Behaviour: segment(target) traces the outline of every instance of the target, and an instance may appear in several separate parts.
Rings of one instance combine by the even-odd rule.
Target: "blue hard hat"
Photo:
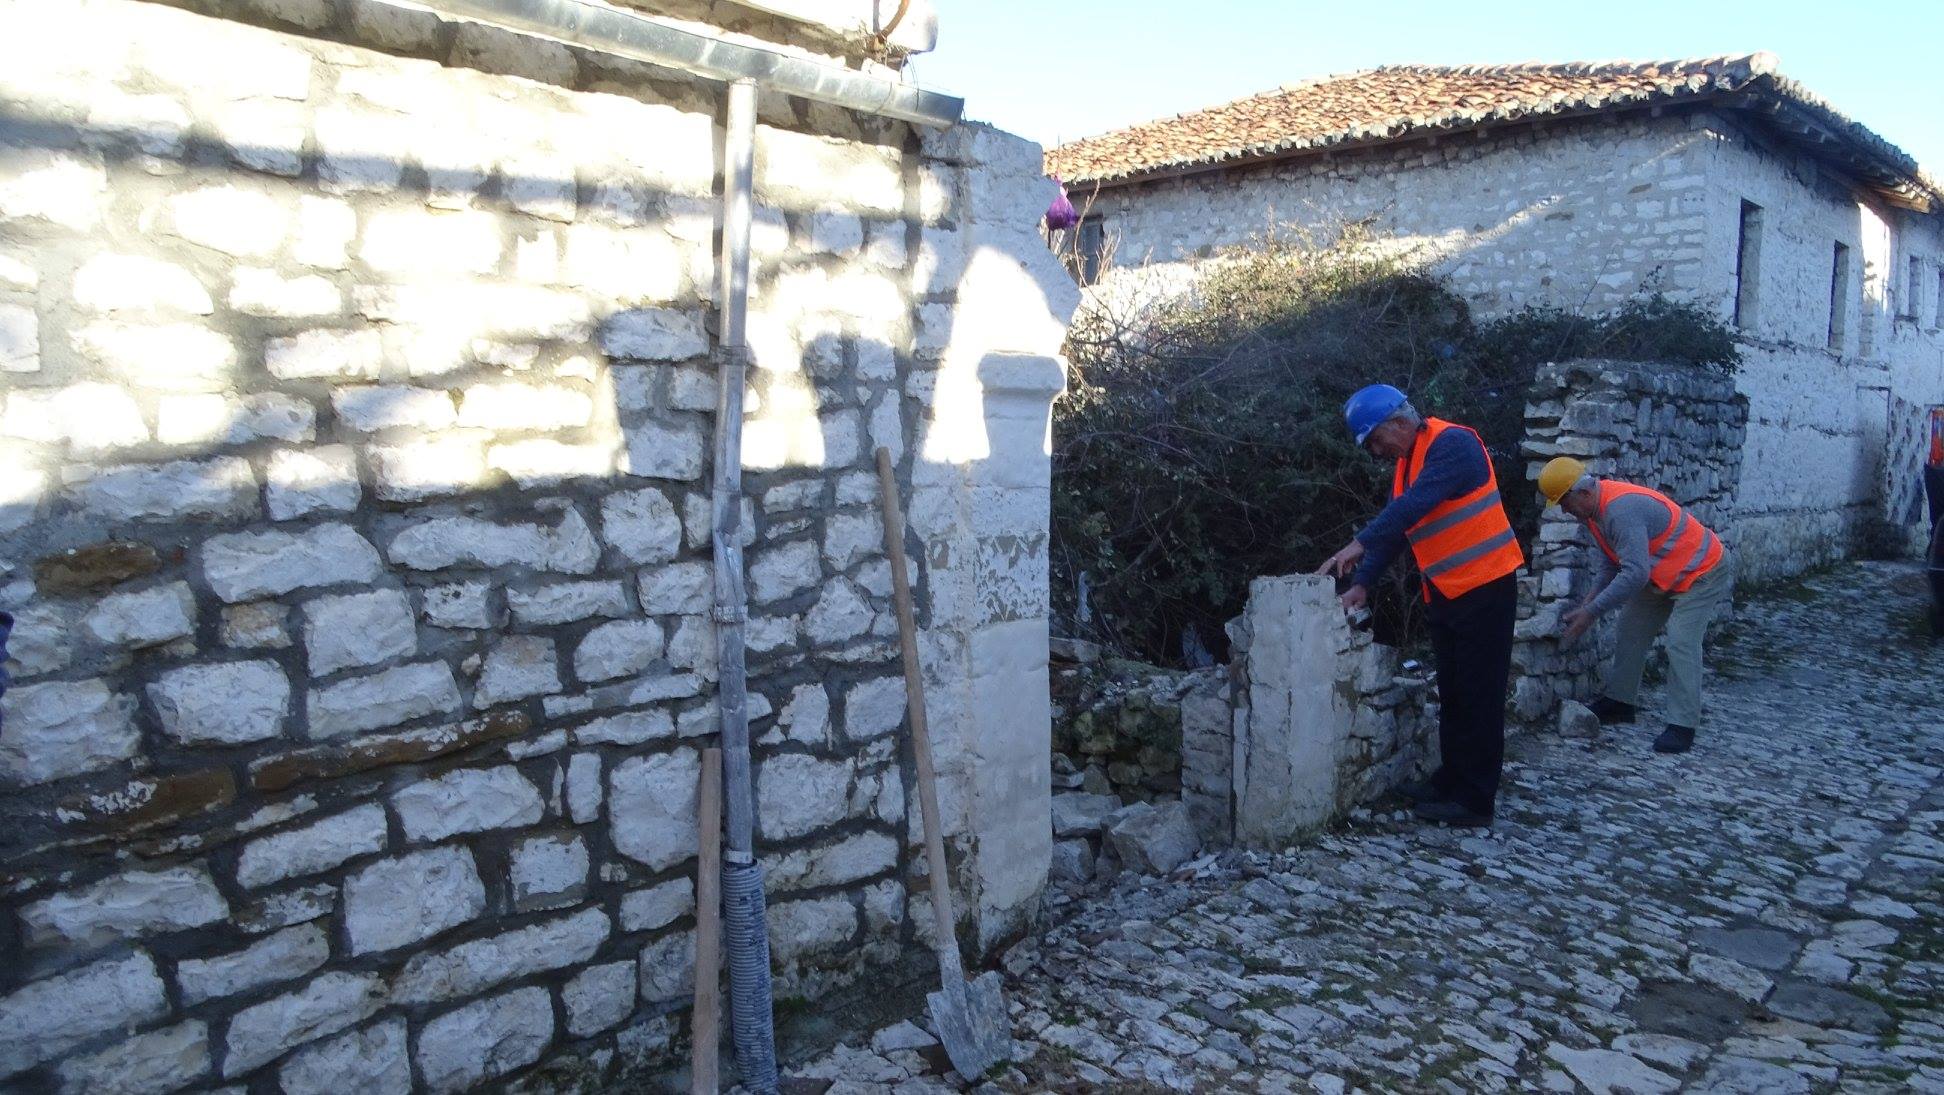
[[[1362,445],[1371,431],[1388,419],[1407,402],[1407,396],[1398,388],[1384,384],[1373,384],[1360,389],[1346,402],[1344,413],[1347,425],[1358,445]]]

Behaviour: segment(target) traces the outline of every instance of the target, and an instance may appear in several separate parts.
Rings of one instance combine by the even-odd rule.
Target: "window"
[[[1762,208],[1745,200],[1740,205],[1740,222],[1735,274],[1734,324],[1737,328],[1751,328],[1756,320],[1761,241]]]
[[[1829,295],[1829,310],[1827,343],[1829,348],[1840,353],[1845,343],[1847,318],[1847,295],[1849,276],[1849,247],[1839,242],[1834,245]]]
[[[1083,219],[1077,230],[1076,252],[1079,280],[1082,285],[1092,285],[1099,279],[1106,257],[1106,241],[1103,217],[1090,216]]]
[[[1922,260],[1912,255],[1908,260],[1908,268],[1906,292],[1906,299],[1904,303],[1903,316],[1915,322],[1919,314],[1922,283]]]

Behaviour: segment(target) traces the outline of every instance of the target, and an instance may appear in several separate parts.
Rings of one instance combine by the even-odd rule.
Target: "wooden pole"
[[[718,1051],[719,1046],[721,914],[720,882],[721,876],[722,752],[712,747],[703,751],[698,801],[699,843],[696,891],[697,910],[695,991],[692,1021],[692,1095],[717,1095],[719,1088]]]

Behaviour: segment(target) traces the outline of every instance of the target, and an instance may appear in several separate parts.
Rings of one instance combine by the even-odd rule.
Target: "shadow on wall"
[[[188,1016],[226,1078],[281,1060],[309,1037],[376,1019],[358,1038],[410,1032],[422,1076],[480,1080],[468,1070],[523,1066],[554,1041],[591,1037],[620,1027],[636,1051],[657,1051],[689,989],[696,750],[713,734],[714,629],[709,614],[712,299],[720,130],[706,117],[605,96],[569,96],[492,76],[316,62],[302,48],[252,52],[240,72],[142,69],[143,80],[52,83],[42,99],[0,78],[0,315],[28,309],[30,349],[9,359],[0,448],[0,605],[18,612],[0,777],[11,784],[0,865],[11,882],[0,929],[0,1012],[45,1013],[53,1027],[0,1043],[0,1075],[72,1052],[163,1037],[126,1033]],[[920,941],[926,925],[872,447],[886,445],[903,480],[949,832],[979,941],[988,944],[1029,916],[1049,843],[1045,717],[1046,402],[1060,385],[1056,310],[1071,306],[1006,226],[1038,210],[968,128],[921,142],[909,129],[885,123],[872,141],[814,136],[832,114],[766,95],[760,130],[745,523],[750,533],[752,736],[780,991],[812,994]],[[522,1028],[533,1052],[510,1065],[482,1063],[464,1031],[484,1020]],[[298,1036],[281,1018],[294,1008],[332,1016]],[[266,40],[174,12],[144,17]],[[472,129],[428,104],[478,107]]]

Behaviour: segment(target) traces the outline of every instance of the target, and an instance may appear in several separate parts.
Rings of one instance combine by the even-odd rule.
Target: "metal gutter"
[[[963,115],[962,99],[772,50],[696,33],[600,4],[571,0],[411,0],[411,5],[448,17],[471,19],[570,45],[677,69],[724,82],[750,80],[777,91],[864,112],[936,127],[955,125]]]

